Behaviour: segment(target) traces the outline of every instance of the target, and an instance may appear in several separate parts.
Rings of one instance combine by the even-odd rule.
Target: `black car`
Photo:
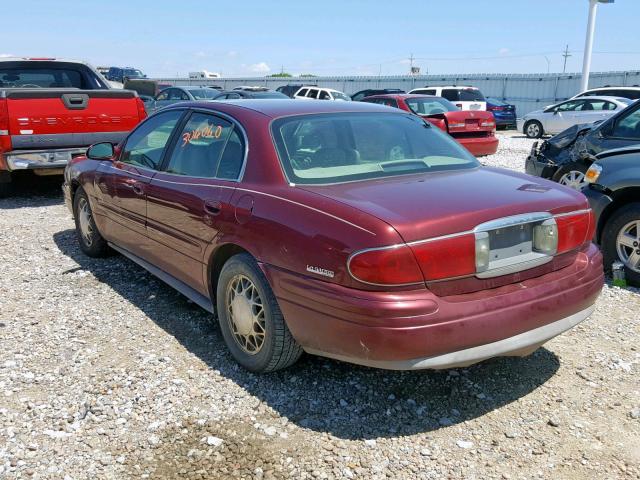
[[[403,94],[406,92],[400,89],[394,89],[389,88],[385,89],[368,89],[359,91],[352,95],[351,98],[354,101],[360,101],[365,98],[373,95],[396,94]]]
[[[276,91],[268,90],[232,90],[230,91],[221,91],[218,95],[213,98],[213,100],[242,99],[285,99],[289,98],[284,94]]]
[[[640,144],[640,101],[636,101],[628,107],[606,120],[600,123],[576,125],[558,134],[547,141],[534,143],[531,152],[526,161],[525,168],[527,173],[543,177],[577,189],[582,189],[585,185],[585,173],[591,164],[595,155],[608,150],[622,148]]]
[[[627,282],[631,285],[640,286],[640,146],[604,152],[598,155],[587,172],[588,186],[583,190],[596,217],[596,226],[595,241],[600,245],[604,259],[605,269],[611,269],[613,262],[618,261],[624,263]]]
[[[318,85],[304,84],[290,84],[286,85],[283,85],[276,88],[276,91],[281,93],[291,98],[292,98],[299,89],[306,86],[316,86]]]
[[[123,83],[127,80],[132,79],[139,79],[146,78],[146,75],[139,70],[132,67],[110,67],[106,75],[107,80]]]

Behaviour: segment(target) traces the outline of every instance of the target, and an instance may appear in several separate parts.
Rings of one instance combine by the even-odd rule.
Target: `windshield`
[[[436,97],[412,98],[405,98],[405,103],[413,113],[420,115],[432,115],[446,113],[444,112],[458,111],[459,109],[450,102],[442,98]]]
[[[192,90],[189,90],[189,91],[195,99],[200,100],[212,99],[220,94],[219,93],[219,92],[215,90],[211,89],[202,89],[194,90],[196,89]]]
[[[406,114],[386,113],[335,113],[284,117],[273,122],[272,130],[277,150],[284,169],[290,182],[302,184],[316,184],[335,183],[400,175],[472,168],[479,166],[478,161],[452,138],[418,117]]]
[[[337,91],[331,91],[331,95],[333,96],[334,100],[342,100],[349,101],[352,99],[351,98],[341,92]]]

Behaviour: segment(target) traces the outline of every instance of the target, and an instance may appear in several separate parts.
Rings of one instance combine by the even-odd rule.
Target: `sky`
[[[589,0],[507,0],[403,1],[325,0],[321,2],[246,0],[238,3],[183,0],[36,1],[2,2],[2,27],[0,31],[0,56],[52,56],[85,60],[96,66],[131,66],[142,69],[150,77],[185,76],[191,71],[208,70],[226,76],[262,76],[285,71],[292,74],[339,75],[395,75],[408,73],[411,53],[424,74],[459,73],[520,73],[561,72],[563,68],[562,50],[568,45],[567,73],[581,71]],[[630,70],[640,69],[640,0],[615,0],[614,4],[599,5],[591,71]]]

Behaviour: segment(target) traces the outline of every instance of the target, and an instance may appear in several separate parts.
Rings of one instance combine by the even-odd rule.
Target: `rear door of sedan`
[[[205,296],[208,296],[206,277],[205,253],[220,231],[235,223],[235,210],[230,202],[244,165],[246,140],[242,129],[235,121],[224,115],[207,110],[193,110],[184,124],[180,133],[175,139],[161,169],[150,182],[148,193],[147,222],[147,233],[151,246],[152,263]]]

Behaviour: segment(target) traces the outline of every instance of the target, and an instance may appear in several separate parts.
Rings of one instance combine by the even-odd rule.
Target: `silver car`
[[[543,110],[534,111],[525,115],[522,119],[518,119],[518,130],[523,132],[528,138],[539,138],[546,134],[554,135],[571,127],[578,124],[588,124],[598,121],[603,121],[630,105],[634,101],[626,98],[605,96],[591,96],[587,98],[575,98],[547,107]]]

